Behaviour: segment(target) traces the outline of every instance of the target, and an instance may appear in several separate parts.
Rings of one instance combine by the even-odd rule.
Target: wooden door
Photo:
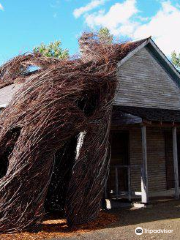
[[[128,131],[111,131],[110,137],[111,149],[111,159],[110,172],[108,181],[107,186],[108,196],[112,195],[116,193],[117,187],[119,192],[128,190],[128,170],[126,166],[129,164],[129,135]],[[118,173],[118,181],[117,179],[117,175]]]

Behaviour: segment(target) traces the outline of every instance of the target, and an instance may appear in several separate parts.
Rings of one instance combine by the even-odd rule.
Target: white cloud
[[[143,38],[148,36],[152,36],[160,48],[168,55],[170,55],[173,50],[180,52],[180,32],[178,28],[179,28],[180,24],[180,8],[177,6],[173,6],[170,1],[164,1],[166,2],[162,2],[161,8],[151,19],[148,23],[144,24],[143,24],[136,29],[132,35],[135,39]]]
[[[85,6],[75,9],[73,13],[76,18],[77,18],[84,14],[85,13],[86,13],[94,9],[99,6],[104,4],[107,0],[93,0]]]
[[[128,30],[130,28],[132,28],[133,24],[131,21],[131,17],[132,17],[138,13],[138,10],[136,6],[136,0],[127,0],[122,3],[116,3],[113,5],[111,7],[107,13],[103,12],[105,11],[100,11],[96,13],[88,14],[85,17],[85,21],[89,27],[94,28],[97,26],[100,26],[109,28],[113,34],[117,34],[118,30],[121,25],[127,26]]]
[[[0,10],[4,11],[4,8],[0,2]]]
[[[88,26],[94,29],[98,27],[108,27],[112,34],[119,37],[129,37],[135,40],[152,36],[155,41],[165,54],[169,56],[173,50],[180,52],[180,33],[179,29],[180,23],[180,6],[171,4],[173,3],[169,0],[161,1],[160,3],[161,5],[158,11],[151,17],[141,16],[141,13],[137,7],[137,0],[125,0],[121,3],[116,3],[110,7],[108,11],[102,10],[91,13],[84,14],[85,21]],[[82,12],[80,15],[84,13]]]

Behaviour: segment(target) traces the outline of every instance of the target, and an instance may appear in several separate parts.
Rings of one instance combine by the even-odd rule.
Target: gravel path
[[[111,225],[103,229],[98,230],[80,234],[76,234],[73,236],[65,238],[55,238],[50,240],[63,240],[61,239],[68,240],[102,240],[136,240],[147,239],[170,240],[168,239],[180,240],[180,201],[169,201],[165,202],[160,202],[156,203],[151,207],[143,209],[123,209],[111,211],[118,216],[119,220]],[[145,229],[152,230],[160,230],[158,229],[165,230],[163,229],[169,230],[173,230],[173,233],[144,233],[138,237],[135,233],[135,229],[138,227],[142,227],[144,232],[145,232]]]

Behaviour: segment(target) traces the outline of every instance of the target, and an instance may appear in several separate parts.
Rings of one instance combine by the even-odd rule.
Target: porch
[[[180,152],[180,145],[179,124],[180,116],[179,111],[160,110],[148,109],[142,110],[134,108],[127,109],[116,107],[113,113],[111,136],[111,149],[112,153],[111,162],[110,173],[106,188],[105,195],[105,199],[128,200],[129,202],[138,201],[145,205],[151,202],[151,199],[155,197],[164,197],[171,196],[179,200],[179,165],[178,152]]]

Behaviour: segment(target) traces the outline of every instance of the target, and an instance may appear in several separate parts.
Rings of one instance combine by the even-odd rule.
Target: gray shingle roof
[[[0,108],[4,108],[5,107],[9,104],[13,97],[16,92],[21,88],[23,84],[21,83],[19,84],[12,84],[1,89],[0,90]]]

